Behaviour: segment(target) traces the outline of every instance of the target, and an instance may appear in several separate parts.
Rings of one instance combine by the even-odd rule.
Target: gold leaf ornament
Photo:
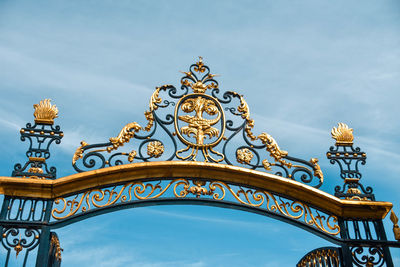
[[[338,127],[333,127],[333,129],[331,131],[332,138],[336,140],[336,145],[338,145],[349,146],[353,144],[353,140],[354,138],[353,133],[353,129],[348,126],[347,124],[343,123],[338,123]]]
[[[35,110],[33,115],[34,115],[36,124],[37,123],[52,124],[54,123],[54,119],[58,117],[58,110],[56,106],[51,104],[51,99],[44,99],[39,102],[39,104],[34,104],[33,106]]]
[[[147,153],[149,156],[157,158],[161,156],[162,155],[164,151],[164,147],[162,143],[158,141],[152,141],[154,142],[149,142],[147,146]]]
[[[400,241],[400,228],[398,224],[398,218],[394,212],[393,210],[391,211],[390,220],[392,221],[393,225],[393,232],[396,240],[399,241]]]
[[[249,164],[254,156],[252,152],[247,148],[245,148],[237,150],[237,161],[242,164]]]
[[[107,147],[107,151],[110,152],[113,150],[117,149],[119,147],[125,145],[123,144],[129,142],[130,139],[134,137],[135,133],[141,130],[142,128],[139,124],[135,122],[130,122],[132,123],[129,123],[122,129],[117,137],[113,137],[109,139],[113,146]]]

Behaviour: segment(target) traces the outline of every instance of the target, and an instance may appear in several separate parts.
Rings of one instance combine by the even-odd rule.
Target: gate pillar
[[[342,254],[342,262],[344,266],[393,266],[392,260],[385,231],[382,220],[365,220],[358,218],[355,214],[354,218],[350,218],[346,219],[340,218],[339,223],[341,230],[340,234],[343,241],[341,248]],[[332,138],[336,140],[335,146],[331,146],[327,153],[327,157],[331,164],[338,164],[340,171],[340,176],[344,182],[343,186],[335,186],[335,196],[343,199],[355,201],[376,201],[371,187],[364,187],[360,182],[362,175],[359,169],[359,165],[365,165],[366,161],[366,153],[361,151],[359,147],[353,147],[353,130],[343,123],[339,123],[338,127],[334,127],[331,132]]]
[[[5,255],[4,266],[8,266],[10,262],[12,253],[16,256],[15,260],[20,261],[22,256],[22,266],[26,266],[31,252],[37,248],[36,267],[58,266],[60,265],[48,265],[51,261],[51,250],[61,252],[59,245],[58,238],[54,233],[50,233],[49,223],[53,201],[40,198],[24,197],[20,197],[14,196],[13,192],[6,192],[0,214],[0,238],[2,245],[6,252],[0,254]],[[48,167],[47,161],[50,157],[49,147],[53,143],[59,144],[63,136],[60,126],[53,126],[54,120],[58,115],[58,110],[56,106],[51,104],[49,99],[45,99],[34,105],[34,124],[28,123],[20,131],[22,141],[28,140],[29,147],[26,153],[27,160],[24,164],[16,163],[11,176],[23,179],[56,179],[56,167]],[[58,241],[55,242],[54,234]],[[58,248],[52,242],[58,244]]]

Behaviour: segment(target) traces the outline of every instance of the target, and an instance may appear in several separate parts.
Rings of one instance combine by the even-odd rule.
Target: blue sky
[[[155,86],[170,84],[177,86],[184,70],[201,54],[213,73],[222,74],[218,79],[221,90],[232,90],[244,94],[256,123],[255,133],[265,131],[274,136],[282,148],[294,156],[306,158],[318,157],[325,175],[324,191],[332,193],[335,185],[340,183],[337,166],[330,166],[324,154],[333,143],[329,130],[339,122],[345,122],[353,128],[356,142],[368,155],[367,164],[363,169],[363,185],[373,185],[377,200],[393,201],[396,213],[400,214],[399,196],[400,126],[399,88],[400,80],[400,5],[398,1],[184,1],[12,1],[2,0],[0,6],[0,127],[2,159],[0,163],[0,175],[9,176],[14,164],[23,161],[27,145],[19,141],[19,129],[32,119],[32,105],[44,98],[51,98],[59,108],[60,118],[56,120],[66,134],[62,144],[53,148],[52,164],[58,167],[58,177],[74,173],[70,160],[80,141],[101,142],[116,134],[122,126],[131,121],[144,122],[143,111],[147,109],[148,100]],[[329,243],[303,231],[272,219],[242,212],[206,207],[174,206],[133,209],[96,217],[58,230],[63,249],[63,266],[160,266],[293,266],[307,251]],[[400,265],[400,250],[392,250],[395,261]],[[390,223],[386,220],[388,236],[393,239]]]

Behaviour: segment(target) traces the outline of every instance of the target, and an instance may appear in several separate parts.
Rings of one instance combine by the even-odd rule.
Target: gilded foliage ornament
[[[332,236],[339,235],[340,229],[336,215],[323,214],[323,212],[311,207],[305,203],[298,201],[284,198],[266,190],[256,190],[228,184],[222,181],[201,181],[178,178],[179,179],[144,182],[128,182],[120,186],[114,186],[106,188],[91,189],[79,194],[67,197],[58,198],[54,201],[54,205],[51,213],[54,220],[62,220],[99,208],[103,208],[110,207],[115,204],[126,204],[138,201],[154,200],[158,199],[185,198],[192,196],[196,199],[201,198],[208,198],[214,201],[229,201],[251,207],[263,209],[264,211],[283,216],[291,220],[303,222],[307,226]]]
[[[245,149],[241,149],[237,150],[237,159],[238,163],[245,164],[249,164],[254,156],[252,152],[247,148],[243,148]]]
[[[148,143],[147,148],[147,154],[152,157],[158,158],[159,157],[163,154],[164,150],[164,147],[162,143],[158,141],[155,141]]]
[[[288,152],[281,149],[275,139],[269,134],[264,132],[258,135],[253,133],[255,122],[251,119],[249,106],[242,95],[232,91],[221,92],[215,74],[211,74],[209,67],[204,64],[203,60],[200,56],[198,61],[192,64],[181,79],[181,85],[180,90],[171,85],[158,86],[150,97],[149,108],[144,114],[148,124],[143,128],[136,122],[129,123],[122,129],[117,137],[110,138],[108,143],[93,144],[81,143],[73,158],[73,166],[77,171],[81,171],[134,162],[158,160],[185,160],[232,164],[236,162],[242,163],[248,168],[271,172],[277,175],[300,181],[308,184],[313,183],[313,187],[320,187],[323,181],[323,174],[318,164],[318,160],[314,158],[308,161],[289,156]],[[133,139],[131,152],[122,152],[116,151]]]

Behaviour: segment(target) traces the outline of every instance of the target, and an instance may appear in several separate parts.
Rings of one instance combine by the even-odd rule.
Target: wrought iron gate
[[[25,164],[15,164],[11,177],[0,177],[0,193],[5,194],[0,214],[0,236],[3,248],[4,266],[8,266],[12,255],[23,258],[23,267],[32,253],[36,252],[36,266],[60,266],[62,249],[55,229],[93,216],[127,208],[154,205],[186,204],[195,205],[200,204],[244,210],[284,221],[317,235],[331,242],[337,246],[319,248],[310,252],[299,261],[297,266],[393,266],[389,247],[400,247],[400,242],[388,240],[382,221],[391,210],[393,203],[376,201],[371,187],[365,187],[359,182],[362,177],[359,167],[366,163],[366,153],[353,146],[353,130],[341,122],[331,133],[336,142],[326,153],[330,162],[339,166],[343,185],[335,188],[334,196],[319,190],[324,180],[323,173],[315,157],[308,160],[296,158],[280,148],[275,139],[265,132],[258,135],[253,133],[254,123],[250,116],[249,108],[243,96],[233,91],[221,92],[214,76],[201,58],[184,73],[179,90],[171,85],[158,86],[150,98],[149,110],[144,113],[147,123],[144,127],[135,122],[129,123],[114,137],[103,143],[92,144],[82,141],[72,158],[72,164],[77,173],[69,176],[56,179],[56,168],[48,166],[51,143],[61,143],[63,135],[60,126],[54,126],[54,120],[58,114],[57,108],[47,99],[34,106],[35,124],[28,123],[20,132],[22,141],[29,141]],[[391,217],[395,239],[400,240],[400,231],[397,218],[392,210]]]

